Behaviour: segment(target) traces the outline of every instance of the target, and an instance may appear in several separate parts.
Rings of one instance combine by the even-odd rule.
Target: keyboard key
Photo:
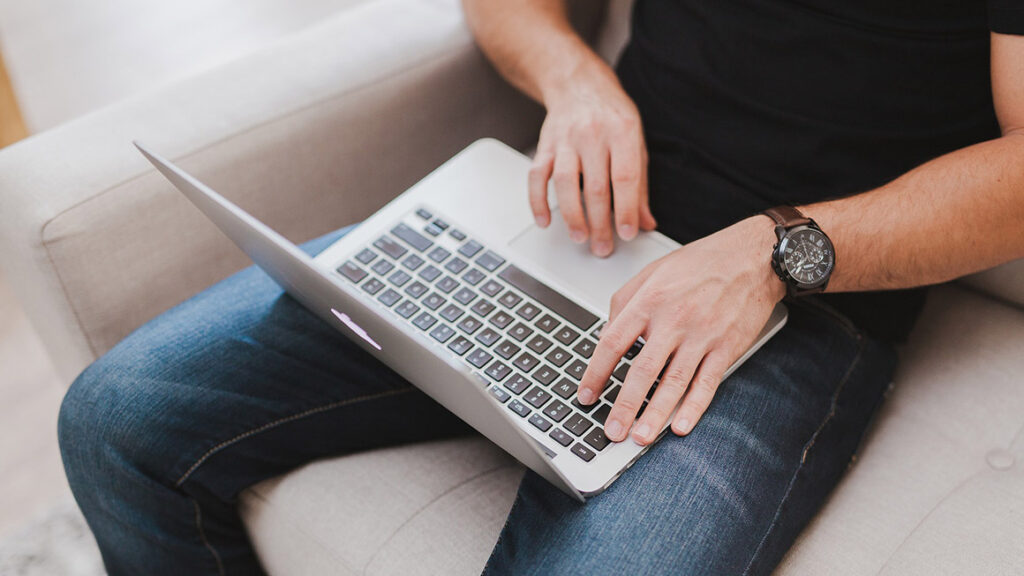
[[[477,348],[470,353],[466,358],[470,363],[477,368],[481,368],[493,359],[493,357],[483,349]]]
[[[533,378],[545,385],[549,385],[558,375],[556,370],[546,365],[543,365],[535,371],[532,375]]]
[[[577,442],[570,449],[571,452],[587,462],[589,462],[595,457],[595,453],[581,443]]]
[[[486,374],[497,382],[501,381],[511,373],[511,368],[499,361],[494,361],[485,371]]]
[[[460,356],[464,354],[472,348],[473,346],[472,342],[462,336],[458,336],[449,343],[447,347],[455,353]]]
[[[560,422],[571,413],[571,409],[565,404],[556,400],[547,405],[542,412],[556,422]]]
[[[432,222],[424,228],[425,232],[432,236],[436,236],[440,235],[444,230]]]
[[[413,324],[422,330],[427,330],[434,325],[438,320],[427,312],[422,312],[415,320],[414,318]]]
[[[592,330],[591,335],[596,341],[600,339],[601,332],[606,325],[606,322],[601,322]]]
[[[445,276],[446,277],[439,281],[435,284],[436,288],[446,294],[451,293],[459,284],[456,280],[449,276]]]
[[[567,346],[571,344],[579,337],[579,333],[572,329],[566,326],[555,332],[555,337],[558,341]]]
[[[475,336],[476,340],[485,346],[489,347],[502,337],[498,332],[497,332],[489,328],[486,328]]]
[[[433,224],[439,228],[443,230],[447,229],[449,226],[449,224],[439,218],[434,220]]]
[[[524,395],[524,400],[536,408],[540,408],[552,398],[552,395],[539,386],[535,386]]]
[[[496,314],[490,318],[489,322],[494,325],[500,329],[503,329],[511,323],[514,319],[512,316],[503,311],[500,311]]]
[[[482,325],[481,321],[471,316],[467,315],[458,325],[457,327],[464,332],[471,335],[477,331]]]
[[[367,272],[351,261],[347,261],[336,270],[351,281],[357,283],[367,276]]]
[[[531,303],[527,302],[521,306],[516,312],[517,315],[527,320],[531,320],[539,314],[540,310],[538,307]]]
[[[423,306],[435,312],[440,306],[446,302],[445,298],[440,295],[436,293],[431,293],[420,302],[424,305]]]
[[[401,287],[411,280],[411,276],[402,270],[398,270],[391,275],[388,279],[391,283],[399,287]]]
[[[578,385],[567,378],[563,377],[551,388],[555,393],[562,398],[568,400],[574,397],[578,388]]]
[[[498,298],[498,302],[507,308],[511,309],[517,305],[521,300],[522,302],[522,297],[508,289],[502,296]]]
[[[533,331],[530,327],[520,322],[508,330],[508,334],[513,338],[521,342],[531,335]]]
[[[516,374],[505,383],[504,386],[516,394],[520,394],[530,386],[531,384],[527,378],[520,374]]]
[[[503,342],[494,348],[494,352],[499,356],[507,360],[520,351],[520,348],[512,342],[508,340],[504,340]]]
[[[396,291],[392,289],[388,288],[385,292],[378,296],[378,300],[386,306],[390,307],[394,304],[401,299],[401,295]]]
[[[395,312],[404,318],[408,319],[410,317],[414,314],[419,311],[419,306],[409,300],[405,300],[395,308]]]
[[[594,420],[603,426],[611,410],[611,405],[602,403],[600,407],[590,415]]]
[[[547,420],[540,415],[535,413],[529,418],[529,422],[537,428],[542,431],[546,431],[551,428],[552,424]]]
[[[557,367],[562,367],[571,357],[571,353],[560,347],[556,347],[544,358]]]
[[[432,218],[432,214],[428,211],[422,208],[418,209],[417,208],[416,214],[421,218],[425,220],[430,220],[428,219]]]
[[[629,369],[630,369],[630,364],[623,362],[613,371],[612,376],[620,382],[625,382],[626,377]]]
[[[624,359],[631,360],[642,350],[643,345],[641,342],[637,341],[630,347],[624,355]]]
[[[455,229],[451,229],[449,233],[452,237],[459,241],[465,240],[466,235],[459,230]]]
[[[441,275],[441,271],[433,265],[430,265],[420,271],[418,275],[426,281],[429,282],[433,282],[437,277]]]
[[[549,333],[559,325],[559,321],[554,317],[549,314],[546,314],[535,322],[535,326],[544,333]]]
[[[537,358],[525,352],[518,357],[516,359],[513,363],[517,368],[525,372],[528,372],[534,369],[540,362]]]
[[[386,254],[393,259],[398,259],[405,254],[408,250],[390,237],[383,236],[374,242],[374,246]]]
[[[588,330],[599,318],[559,292],[549,287],[510,263],[499,273],[499,277],[570,322],[581,330]]]
[[[594,425],[583,415],[577,414],[573,414],[562,424],[569,432],[578,437],[582,435]]]
[[[381,259],[370,268],[377,274],[383,276],[387,274],[394,268],[394,264],[387,260]]]
[[[422,266],[425,262],[422,258],[415,254],[411,254],[403,260],[402,265],[410,270],[415,270]]]
[[[464,314],[464,310],[453,304],[450,304],[442,310],[440,314],[444,319],[450,322],[454,322],[455,321]]]
[[[573,349],[576,353],[585,358],[589,359],[596,347],[596,343],[589,339],[586,338],[581,340]]]
[[[357,261],[363,264],[368,264],[377,257],[377,254],[370,249],[366,248],[359,252],[355,257]]]
[[[480,316],[481,317],[486,317],[492,311],[495,309],[495,305],[485,299],[480,299],[471,307],[471,311]]]
[[[507,406],[514,412],[520,416],[525,417],[531,413],[530,408],[523,404],[518,400],[512,400]]]
[[[458,249],[459,253],[468,258],[474,257],[479,251],[483,249],[483,246],[475,240],[470,240]]]
[[[428,287],[421,283],[416,281],[407,286],[404,291],[407,294],[414,299],[418,298],[428,291]]]
[[[496,254],[492,251],[487,251],[476,260],[476,263],[487,270],[493,272],[502,265],[505,261],[504,259]]]
[[[538,354],[544,353],[553,343],[542,335],[538,334],[531,339],[528,344],[529,348]]]
[[[464,305],[467,305],[475,299],[477,295],[474,291],[466,287],[463,287],[454,294],[453,299]]]
[[[479,284],[480,282],[486,278],[486,275],[478,269],[474,268],[466,272],[463,276],[463,280],[471,285],[475,286]]]
[[[489,297],[493,297],[505,287],[503,285],[495,280],[491,279],[486,282],[480,289],[484,293]]]
[[[432,246],[434,242],[422,235],[403,223],[400,223],[391,229],[391,233],[419,251],[422,252]]]
[[[375,295],[382,290],[385,286],[383,282],[376,278],[371,278],[362,285],[362,289],[372,295]]]
[[[437,246],[428,253],[428,258],[433,261],[438,263],[443,262],[449,255],[450,257],[450,252],[444,248],[439,246]]]
[[[465,261],[461,259],[456,257],[448,262],[445,266],[445,268],[454,274],[458,274],[462,272],[468,265]]]
[[[618,384],[612,387],[605,393],[604,398],[609,402],[614,404],[617,398],[617,396],[621,388]]]
[[[430,336],[441,343],[446,343],[454,334],[454,330],[449,326],[444,324],[440,324],[430,332]]]
[[[549,435],[549,436],[563,446],[569,446],[573,441],[572,437],[559,428],[555,428]]]
[[[588,414],[598,406],[598,403],[588,404],[590,405],[584,405],[579,402],[577,398],[573,398],[571,402],[570,401],[571,406],[581,413]]]
[[[574,360],[566,369],[566,373],[571,377],[579,381],[581,380],[586,370],[587,364],[579,360]]]
[[[506,402],[512,396],[503,389],[497,386],[492,386],[488,391],[501,403]]]

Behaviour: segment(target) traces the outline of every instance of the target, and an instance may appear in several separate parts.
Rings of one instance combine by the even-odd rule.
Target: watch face
[[[834,254],[832,245],[828,238],[820,231],[814,228],[804,227],[792,231],[784,238],[782,248],[784,265],[789,274],[800,286],[816,286],[828,279],[834,264]]]

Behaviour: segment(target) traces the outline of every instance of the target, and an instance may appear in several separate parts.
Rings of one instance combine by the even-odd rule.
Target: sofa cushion
[[[855,465],[776,573],[786,575],[829,574],[843,575],[971,573],[1024,574],[1024,387],[1021,383],[1024,370],[1024,312],[955,285],[933,289],[922,318],[908,346],[891,397],[881,411]],[[511,505],[522,468],[483,439],[474,438],[389,449],[317,462],[283,477],[260,484],[243,495],[242,513],[270,574],[357,573],[384,574],[477,574],[482,569]]]
[[[1024,259],[1019,259],[1006,264],[963,278],[962,282],[980,291],[1020,307],[1024,309]]]

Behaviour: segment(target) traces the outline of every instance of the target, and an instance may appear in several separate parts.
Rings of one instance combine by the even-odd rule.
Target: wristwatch
[[[835,255],[833,246],[829,238],[813,220],[806,217],[798,210],[791,206],[776,206],[763,212],[777,223],[775,229],[778,241],[773,248],[771,265],[774,271],[786,285],[789,296],[793,297],[822,292],[826,288],[835,265]]]

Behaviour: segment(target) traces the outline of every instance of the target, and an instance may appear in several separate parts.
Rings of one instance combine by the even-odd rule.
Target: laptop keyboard
[[[590,463],[609,445],[602,427],[641,343],[634,344],[607,382],[600,402],[582,407],[574,397],[604,324],[598,317],[509,262],[500,255],[422,207],[337,268],[339,274],[354,283],[388,309],[440,343],[470,366],[495,399],[512,413],[550,437],[563,449]]]

